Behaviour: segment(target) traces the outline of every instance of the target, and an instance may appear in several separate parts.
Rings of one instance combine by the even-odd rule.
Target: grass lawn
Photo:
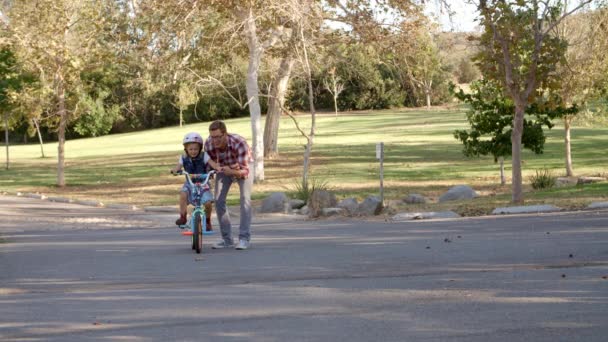
[[[385,199],[391,203],[412,193],[422,194],[431,200],[427,205],[393,208],[400,210],[454,210],[467,216],[487,213],[497,206],[509,205],[511,186],[500,186],[498,165],[490,157],[464,158],[461,145],[453,136],[453,130],[467,128],[464,109],[435,109],[429,111],[422,109],[401,109],[365,112],[318,115],[311,171],[312,177],[327,183],[339,198],[355,197],[361,200],[367,196],[379,194],[379,163],[375,156],[376,142],[385,143],[384,177]],[[197,131],[206,137],[208,122],[177,127],[67,141],[65,175],[67,186],[63,188],[55,187],[57,143],[44,144],[46,158],[42,158],[38,144],[10,146],[10,168],[0,170],[0,190],[12,194],[19,192],[36,192],[51,196],[99,200],[106,204],[119,203],[139,205],[175,205],[183,179],[169,175],[168,171],[176,162],[182,150],[181,139],[188,131]],[[301,176],[305,139],[297,132],[291,118],[284,117],[281,122],[279,137],[280,158],[265,161],[265,181],[254,186],[254,201],[259,201],[276,190],[293,194]],[[608,176],[608,127],[575,127],[572,132],[572,150],[575,174],[591,176]],[[525,183],[526,203],[550,203],[565,208],[580,208],[593,201],[605,201],[608,195],[608,182],[535,192]],[[544,155],[535,155],[527,150],[523,154],[524,181],[529,184],[529,178],[537,169],[549,168],[556,177],[565,174],[563,134],[562,126],[558,125],[548,132]],[[437,204],[436,199],[450,187],[459,184],[469,184],[483,196],[472,201]],[[251,142],[250,118],[226,120],[229,131],[243,135]],[[298,119],[303,129],[309,132],[310,116],[301,114]],[[230,203],[238,203],[237,186],[231,193]],[[510,178],[510,160],[505,160],[506,175]]]

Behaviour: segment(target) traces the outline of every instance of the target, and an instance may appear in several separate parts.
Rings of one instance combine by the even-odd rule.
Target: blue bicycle
[[[205,181],[201,182],[193,182],[188,172],[183,170],[173,174],[176,175],[183,174],[190,186],[189,203],[193,205],[194,209],[191,214],[190,219],[186,225],[178,226],[182,229],[188,229],[181,234],[183,235],[192,237],[192,249],[200,254],[202,250],[203,235],[213,234],[213,231],[207,231],[206,222],[206,215],[203,207],[208,202],[213,201],[213,197],[208,183],[210,178],[215,172],[213,170],[206,174],[202,174],[201,177]]]

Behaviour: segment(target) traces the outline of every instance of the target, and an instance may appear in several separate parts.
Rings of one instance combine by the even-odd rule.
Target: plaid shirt
[[[227,134],[227,145],[225,151],[221,151],[213,147],[212,141],[211,137],[208,137],[205,142],[205,151],[209,154],[210,158],[221,166],[228,166],[236,164],[239,164],[241,169],[245,170],[244,177],[249,176],[249,163],[253,162],[251,155],[251,151],[247,142],[244,138],[236,134]]]

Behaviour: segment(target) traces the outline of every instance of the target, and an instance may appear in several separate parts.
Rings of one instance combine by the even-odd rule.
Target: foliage
[[[378,53],[374,47],[360,44],[352,45],[338,45],[335,52],[338,57],[334,64],[329,64],[315,70],[313,77],[313,84],[318,108],[333,108],[333,97],[330,92],[324,89],[323,80],[334,67],[336,76],[343,81],[344,88],[339,97],[337,103],[339,110],[382,109],[406,105],[406,93],[396,77],[394,67],[380,62]],[[290,107],[297,109],[308,109],[307,86],[306,81],[300,77],[293,80],[287,100]]]
[[[117,105],[106,106],[103,101],[111,94],[106,90],[99,90],[96,98],[86,93],[81,92],[78,104],[79,109],[83,112],[74,124],[75,131],[84,137],[89,136],[98,136],[107,134],[111,129],[114,123],[120,116],[119,106]]]
[[[530,176],[530,181],[531,185],[535,190],[544,189],[548,189],[554,187],[556,183],[557,179],[548,168],[544,168],[539,170],[535,170],[535,174]]]
[[[14,98],[10,95],[21,88],[21,78],[17,70],[17,60],[12,50],[9,47],[5,46],[0,49],[0,111],[5,112],[4,115],[10,109],[14,102]]]
[[[378,162],[375,158],[375,146],[378,141],[385,141],[385,199],[399,199],[408,193],[418,193],[428,197],[437,197],[454,184],[467,184],[484,193],[497,193],[483,198],[479,201],[497,206],[505,206],[509,199],[508,189],[496,186],[498,175],[490,157],[476,159],[462,158],[462,144],[452,137],[453,130],[467,128],[465,110],[449,110],[434,108],[430,110],[395,109],[364,113],[318,116],[318,125],[320,134],[316,136],[313,175],[330,183],[333,191],[341,198],[353,197],[364,198],[378,191]],[[179,180],[167,174],[166,170],[173,166],[181,150],[180,138],[185,132],[205,129],[207,125],[196,123],[181,127],[176,126],[153,130],[71,140],[67,142],[69,167],[65,173],[71,185],[62,190],[54,186],[53,175],[47,171],[55,166],[52,158],[40,159],[40,148],[34,144],[14,146],[11,150],[13,171],[8,173],[0,171],[0,191],[15,192],[39,192],[49,196],[99,200],[105,203],[129,203],[143,206],[154,205],[175,205],[175,190],[180,184]],[[258,203],[272,192],[291,190],[293,181],[302,170],[302,138],[293,134],[293,126],[288,118],[284,118],[280,128],[282,157],[268,161],[266,166],[267,180],[252,193],[254,202]],[[577,138],[574,142],[579,175],[591,175],[605,174],[608,163],[608,126],[576,127]],[[529,203],[551,203],[564,208],[574,202],[585,205],[593,201],[605,201],[608,190],[608,183],[598,183],[583,187],[553,188],[550,193],[543,191],[525,192]],[[547,139],[543,155],[537,156],[525,149],[524,156],[529,171],[525,175],[525,183],[529,185],[528,177],[537,169],[545,167],[555,170],[563,165],[563,135],[554,129],[546,132]],[[248,117],[227,120],[229,129],[250,138]],[[436,202],[424,207],[432,211],[454,209],[451,205],[436,207]],[[47,142],[50,158],[56,153],[57,143]],[[229,194],[230,203],[238,204],[239,192]],[[307,115],[301,115],[302,121],[306,121]]]
[[[532,103],[537,102],[537,97],[544,95],[546,91],[552,94],[559,84],[560,80],[555,71],[558,64],[563,63],[567,42],[555,34],[554,30],[561,20],[572,13],[563,11],[564,4],[559,0],[551,1],[528,0],[496,1],[479,0],[478,6],[484,31],[479,40],[481,49],[475,58],[484,78],[499,82],[507,95],[514,103],[515,109],[511,139],[512,147],[512,198],[514,203],[523,203],[523,186],[521,158],[522,142],[526,109]],[[574,4],[574,11],[592,0],[581,0],[578,4]]]
[[[21,92],[32,86],[35,82],[34,76],[25,71],[15,55],[13,47],[9,45],[5,45],[0,48],[0,114],[2,114],[4,123],[9,125],[8,129],[17,129],[21,128],[23,122],[22,117],[24,113],[20,109],[20,104]]]
[[[451,86],[454,96],[461,101],[470,105],[471,109],[467,114],[467,120],[471,126],[471,130],[458,130],[454,131],[454,137],[463,143],[463,155],[468,156],[493,155],[495,163],[501,157],[510,156],[512,151],[511,138],[515,106],[512,100],[504,96],[504,92],[498,83],[490,80],[479,80],[471,84],[471,93],[466,95],[461,88],[458,92],[454,92],[455,86]],[[537,154],[542,154],[546,138],[543,132],[543,125],[550,129],[554,126],[551,121],[556,118],[578,110],[576,106],[566,108],[559,106],[555,107],[536,103],[527,107],[522,140],[523,147]]]
[[[328,181],[317,177],[309,177],[306,182],[303,178],[294,182],[295,198],[302,200],[307,203],[312,194],[316,190],[320,190],[325,191],[330,190],[330,186],[328,185]]]
[[[468,59],[462,58],[458,64],[457,73],[457,79],[459,83],[470,83],[479,77],[479,72],[473,63]]]

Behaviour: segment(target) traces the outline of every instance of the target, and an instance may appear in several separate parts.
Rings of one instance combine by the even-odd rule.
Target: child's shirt
[[[205,152],[194,158],[191,158],[185,154],[179,157],[179,164],[182,165],[183,169],[190,174],[203,174],[207,173],[207,164],[210,158],[207,152]]]

